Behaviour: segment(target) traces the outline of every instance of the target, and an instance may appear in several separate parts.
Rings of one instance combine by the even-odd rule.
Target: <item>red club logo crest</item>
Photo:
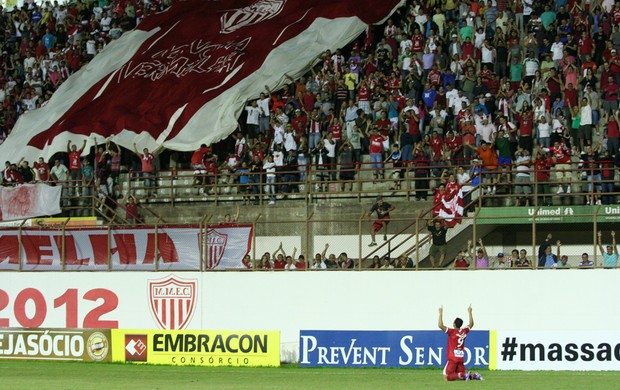
[[[228,238],[228,234],[223,234],[219,232],[214,229],[209,229],[207,233],[207,244],[208,254],[207,265],[209,269],[213,269],[217,267],[220,263],[224,254]]]
[[[175,330],[185,329],[192,319],[196,305],[197,291],[197,279],[184,279],[170,275],[162,279],[154,280],[150,280],[148,285],[150,309],[160,329]]]

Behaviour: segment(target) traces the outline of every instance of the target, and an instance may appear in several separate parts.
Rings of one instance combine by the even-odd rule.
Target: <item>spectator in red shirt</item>
[[[80,191],[75,191],[81,184],[82,175],[81,156],[86,145],[87,141],[84,139],[82,147],[78,150],[75,144],[72,145],[70,139],[67,144],[67,151],[69,155],[69,167],[70,175],[69,196],[80,196]]]
[[[607,149],[612,157],[620,152],[620,125],[619,127],[620,119],[620,112],[616,109],[609,115],[609,119],[607,123]]]
[[[40,157],[37,162],[34,163],[34,167],[37,172],[38,176],[38,180],[45,183],[49,182],[49,178],[50,168],[48,164],[44,161],[43,157]]]
[[[155,158],[163,148],[163,146],[159,146],[156,150],[151,153],[148,148],[143,148],[143,153],[139,153],[137,149],[136,143],[133,144],[134,149],[134,153],[140,157],[141,161],[141,174],[143,178],[143,182],[146,192],[146,197],[157,196],[153,189],[155,182],[155,172],[154,163]]]

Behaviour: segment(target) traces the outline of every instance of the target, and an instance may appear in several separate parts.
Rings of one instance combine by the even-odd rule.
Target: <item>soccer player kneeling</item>
[[[443,322],[443,307],[439,307],[439,314],[438,327],[448,335],[447,352],[447,362],[443,372],[445,381],[464,380],[484,380],[482,376],[478,373],[474,373],[466,372],[464,364],[465,343],[465,339],[474,324],[471,304],[468,308],[469,319],[469,323],[467,327],[462,327],[463,323],[462,319],[457,317],[454,321],[453,328],[447,328]]]

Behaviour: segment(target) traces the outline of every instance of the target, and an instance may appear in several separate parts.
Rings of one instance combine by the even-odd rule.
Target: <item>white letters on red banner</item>
[[[210,144],[226,137],[237,127],[237,119],[248,98],[259,95],[266,85],[274,87],[283,83],[285,74],[297,77],[326,49],[334,50],[348,44],[367,28],[368,24],[382,22],[398,5],[401,0],[386,0],[378,2],[351,0],[328,1],[322,0],[237,0],[219,1],[186,0],[174,2],[166,11],[147,16],[136,28],[110,44],[85,67],[65,81],[46,106],[21,116],[12,132],[0,147],[3,158],[14,162],[22,156],[30,160],[43,156],[49,158],[57,151],[65,149],[68,139],[79,144],[84,140],[91,142],[92,135],[109,139],[131,150],[134,142],[152,149],[161,144],[169,149],[190,151],[202,143]]]
[[[31,218],[35,217],[56,215],[61,212],[60,206],[61,186],[54,187],[44,184],[25,184],[15,187],[0,187],[0,221],[6,221]]]
[[[63,269],[63,256],[65,270],[169,270],[200,270],[201,251],[200,246],[200,229],[196,227],[164,227],[156,229],[150,228],[113,229],[109,231],[105,228],[73,229],[65,229],[64,238],[60,230],[45,230],[23,229],[21,233],[16,230],[0,230],[0,269],[18,269],[27,270],[45,271]],[[252,239],[252,226],[240,225],[215,230],[218,235],[210,246],[215,255],[210,257],[212,264],[208,269],[227,268],[244,268],[243,257],[248,253]]]

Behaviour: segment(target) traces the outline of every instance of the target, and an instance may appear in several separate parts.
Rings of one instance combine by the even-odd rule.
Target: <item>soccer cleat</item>
[[[557,190],[556,194],[560,194],[564,193],[564,191],[562,187],[563,186],[559,186],[558,190]]]
[[[484,380],[484,379],[481,374],[480,374],[476,372],[476,373],[471,374],[471,379],[474,380]]]
[[[464,380],[467,381],[471,380],[471,373],[468,371],[467,371],[464,376]]]
[[[374,241],[372,241],[368,246],[370,247],[375,246],[378,244]]]

